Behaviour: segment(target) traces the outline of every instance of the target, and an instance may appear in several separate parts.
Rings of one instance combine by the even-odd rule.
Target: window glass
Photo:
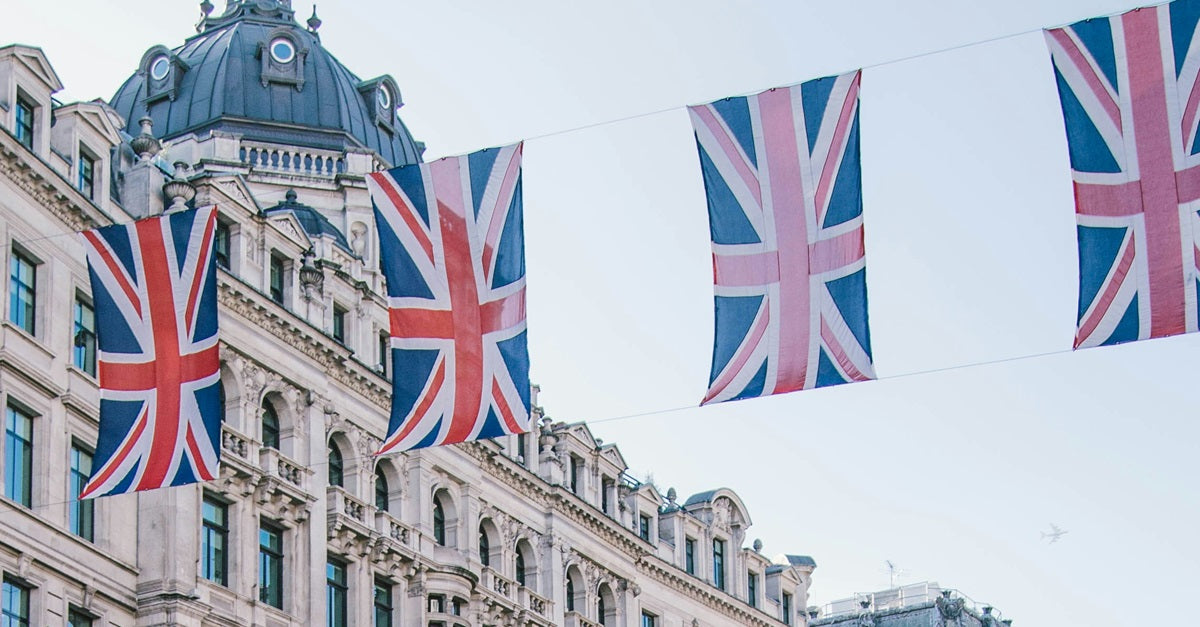
[[[724,566],[725,548],[725,544],[724,540],[718,539],[713,539],[713,585],[720,589],[725,590],[725,571]]]
[[[281,63],[290,63],[295,57],[295,48],[293,43],[288,38],[280,37],[273,40],[270,45],[270,54],[275,61]]]
[[[91,616],[73,608],[68,613],[67,627],[90,627],[94,624],[93,619]]]
[[[339,448],[336,443],[330,442],[328,453],[328,484],[332,486],[344,487],[344,471],[343,458]]]
[[[74,332],[73,365],[94,377],[96,374],[96,348],[95,315],[94,310],[91,304],[77,297],[74,306]]]
[[[0,627],[30,627],[30,589],[6,578],[0,584]]]
[[[150,73],[153,80],[162,80],[168,75],[170,68],[170,63],[167,56],[164,55],[160,55],[153,60],[150,67]]]
[[[260,601],[277,608],[283,609],[283,542],[282,531],[274,526],[264,522],[260,524],[259,537],[259,593]]]
[[[639,514],[639,529],[638,531],[639,535],[643,540],[650,541],[651,521],[650,517],[645,514]]]
[[[440,500],[435,497],[433,505],[433,531],[435,542],[439,545],[445,546],[446,542],[445,525],[445,515],[443,506]]]
[[[656,627],[656,616],[647,612],[643,611],[642,616],[641,627]]]
[[[218,266],[226,269],[230,269],[230,241],[231,233],[229,224],[218,219],[216,226],[214,238],[214,253],[216,260]]]
[[[481,564],[485,566],[490,566],[490,541],[484,527],[481,525],[479,529],[479,533],[478,546]]]
[[[17,326],[31,334],[35,333],[36,266],[30,258],[14,249],[10,261],[10,306],[9,319]]]
[[[515,572],[517,583],[522,586],[526,586],[526,566],[524,557],[518,549],[515,559]]]
[[[269,294],[270,298],[277,303],[282,304],[284,301],[284,259],[273,254],[270,259]]]
[[[10,405],[6,409],[4,452],[4,470],[5,496],[26,507],[32,507],[32,485],[33,421],[32,416]]]
[[[792,624],[792,610],[791,606],[792,602],[792,595],[786,592],[782,594],[782,604],[783,622],[788,625]]]
[[[200,577],[224,585],[228,585],[227,555],[228,551],[228,505],[206,496],[202,502],[201,567]]]
[[[376,579],[374,583],[374,618],[373,627],[392,627],[393,623],[392,585],[384,581]]]
[[[685,538],[685,570],[688,574],[695,575],[695,551],[696,541],[691,538]]]
[[[23,100],[19,99],[16,106],[15,135],[17,140],[28,149],[32,150],[33,146],[34,112],[34,107]]]
[[[262,429],[262,445],[268,448],[279,449],[280,445],[280,427],[278,415],[273,406],[269,401],[264,401],[262,408],[261,431]]]
[[[328,627],[347,627],[347,603],[348,589],[345,564],[337,560],[331,559],[327,563],[326,573],[327,577],[327,618],[326,623]]]
[[[84,195],[90,199],[94,199],[95,183],[95,159],[86,154],[81,149],[79,156],[77,166],[77,175],[76,186]]]
[[[374,499],[376,508],[382,511],[388,511],[389,507],[389,488],[386,477],[382,468],[377,467],[375,473],[375,483],[374,487],[375,497]]]
[[[333,325],[332,332],[334,339],[340,343],[345,343],[345,324],[346,310],[335,304],[333,310]]]
[[[91,452],[77,445],[72,445],[70,453],[69,504],[69,526],[72,533],[88,541],[94,541],[94,501],[90,499],[81,500],[79,496],[82,492],[92,471],[93,456]]]
[[[752,607],[757,607],[757,589],[758,575],[754,573],[748,573],[747,583],[748,589],[748,604]]]

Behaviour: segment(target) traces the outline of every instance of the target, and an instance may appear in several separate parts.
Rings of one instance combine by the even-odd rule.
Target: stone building
[[[832,602],[821,608],[809,608],[810,627],[1009,627],[1012,623],[991,606],[980,604],[956,591],[941,588],[937,583],[928,582],[897,587]]]
[[[52,96],[63,87],[42,50],[22,45],[0,46],[0,235],[9,284],[0,316],[0,403],[4,408],[0,506],[0,625],[412,625],[552,625],[587,626],[803,625],[814,562],[798,555],[776,564],[747,544],[751,517],[736,493],[720,488],[683,500],[632,478],[617,446],[596,440],[586,425],[540,419],[534,434],[373,458],[387,425],[390,383],[386,308],[365,174],[390,166],[420,161],[422,149],[399,119],[400,87],[389,75],[362,80],[321,47],[316,14],[300,25],[287,0],[231,0],[220,16],[206,0],[199,32],[179,45],[153,45],[109,102],[59,103]],[[224,421],[220,478],[210,483],[83,501],[75,498],[90,472],[98,425],[94,308],[79,230],[154,215],[181,204],[216,207]]]

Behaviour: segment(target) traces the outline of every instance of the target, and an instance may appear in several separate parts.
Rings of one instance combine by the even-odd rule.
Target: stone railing
[[[375,515],[375,525],[376,531],[384,537],[403,545],[409,546],[412,535],[412,531],[410,527],[406,525],[387,512],[376,510]]]
[[[327,491],[327,511],[331,518],[338,515],[344,516],[363,524],[367,525],[366,514],[368,507],[366,503],[353,496],[343,488],[338,486],[328,486]]]
[[[511,600],[515,598],[518,587],[517,583],[504,577],[490,567],[484,566],[481,573],[481,582],[485,588],[506,599]]]
[[[246,141],[242,141],[239,152],[240,161],[254,169],[275,171],[283,173],[313,176],[326,176],[330,177],[347,172],[346,156],[342,152],[262,143]]]
[[[250,447],[250,443],[248,438],[234,431],[229,426],[223,426],[221,436],[221,449],[244,460],[248,460]]]
[[[580,613],[576,611],[568,611],[565,615],[564,627],[600,627],[599,623],[587,619]]]
[[[289,459],[275,448],[259,448],[260,467],[269,475],[276,477],[297,488],[304,490],[307,471],[298,463]]]
[[[551,604],[548,599],[535,593],[530,589],[524,586],[519,586],[518,599],[520,605],[527,608],[537,614],[544,617],[548,616],[549,609]]]

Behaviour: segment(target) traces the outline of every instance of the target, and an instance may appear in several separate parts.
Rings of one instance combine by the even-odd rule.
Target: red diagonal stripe
[[[369,174],[376,182],[380,190],[384,192],[396,212],[401,218],[410,231],[417,239],[428,260],[432,263],[434,259],[432,243],[425,231],[424,225],[417,218],[414,214],[415,210],[406,203],[404,199],[396,190],[391,179],[386,173],[378,172]]]

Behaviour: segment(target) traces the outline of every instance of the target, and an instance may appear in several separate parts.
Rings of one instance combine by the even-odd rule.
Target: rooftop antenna
[[[903,569],[890,560],[885,560],[885,571],[889,576],[889,588],[896,588],[896,578],[909,572],[905,569]]]

